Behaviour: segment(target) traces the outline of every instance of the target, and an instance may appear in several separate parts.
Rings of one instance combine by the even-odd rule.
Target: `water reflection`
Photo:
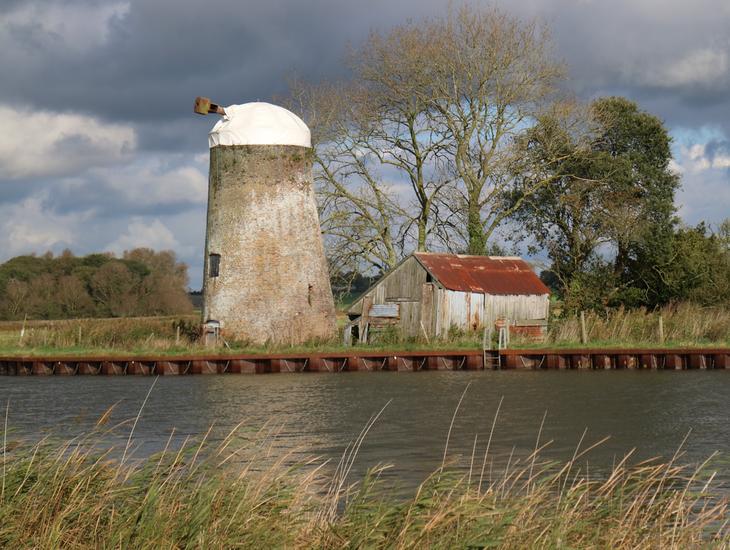
[[[477,436],[477,461],[481,460],[498,403],[504,397],[489,453],[502,465],[513,450],[520,457],[532,453],[544,414],[546,418],[540,442],[552,441],[544,456],[561,460],[570,459],[585,429],[587,433],[582,448],[608,435],[610,439],[586,456],[592,469],[605,469],[634,447],[637,458],[670,457],[688,433],[685,461],[699,462],[715,451],[730,455],[730,372],[623,372],[460,372],[307,374],[303,375],[160,377],[136,427],[135,440],[142,454],[161,450],[174,427],[177,440],[203,434],[213,425],[212,439],[219,439],[240,422],[255,430],[268,423],[281,427],[275,441],[275,451],[283,453],[294,448],[302,455],[315,454],[337,459],[374,413],[391,401],[363,444],[353,471],[355,475],[381,462],[395,465],[386,475],[407,485],[418,482],[440,464],[447,433],[455,407],[467,383],[471,383],[453,427],[449,457],[463,456],[462,464],[467,465]],[[117,402],[111,421],[135,417],[153,380],[149,378],[127,377],[16,378],[0,377],[1,403],[10,402],[9,424],[17,435],[39,437],[50,431],[64,438],[89,430],[109,406]],[[718,476],[723,485],[730,488],[730,467],[720,459]],[[115,441],[124,445],[128,431],[118,433]]]

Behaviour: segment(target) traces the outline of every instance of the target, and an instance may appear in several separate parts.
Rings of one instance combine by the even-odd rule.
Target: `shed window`
[[[433,282],[433,278],[431,274],[429,273],[427,273],[426,278],[426,282],[429,283]]]
[[[209,255],[209,277],[219,277],[220,261],[220,254],[213,253]]]

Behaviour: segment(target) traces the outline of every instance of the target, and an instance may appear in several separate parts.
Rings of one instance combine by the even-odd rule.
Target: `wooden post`
[[[352,332],[352,326],[351,322],[349,322],[345,325],[343,333],[343,345],[347,346],[351,346]]]
[[[483,354],[483,368],[486,369],[487,367],[487,348],[491,343],[491,329],[490,331],[486,325],[483,330],[482,348]],[[488,329],[489,331],[489,338],[488,335]]]
[[[482,348],[484,350],[491,349],[492,331],[491,326],[485,326],[483,331]]]
[[[372,299],[369,295],[362,298],[362,308],[361,315],[359,321],[359,344],[366,344],[368,336],[369,313],[372,303]]]
[[[659,314],[658,323],[658,335],[659,341],[662,345],[663,344],[665,340],[664,330],[663,317],[661,313]]]
[[[180,325],[177,325],[176,328],[176,337],[175,341],[176,345],[179,345],[180,341]]]
[[[81,346],[82,332],[81,325],[79,325],[78,328],[78,340],[77,345],[80,346]]]
[[[421,320],[420,324],[423,334],[426,340],[427,344],[430,344],[430,340],[428,334],[424,325],[422,321]]]
[[[27,317],[27,313],[24,318],[18,341],[18,345],[22,344],[22,342],[25,332]]]
[[[588,340],[585,320],[585,316],[584,311],[580,311],[580,328],[581,342],[582,344],[586,344]]]

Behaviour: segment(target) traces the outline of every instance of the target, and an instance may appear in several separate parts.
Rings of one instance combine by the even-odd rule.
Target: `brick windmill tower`
[[[210,163],[203,296],[203,314],[204,332],[209,333],[219,330],[224,339],[243,341],[253,344],[276,343],[299,343],[314,339],[327,339],[335,336],[335,311],[312,183],[312,149],[309,129],[299,117],[284,108],[267,103],[259,102],[221,107],[204,98],[197,98],[194,111],[202,114],[215,113],[223,116],[209,133]]]

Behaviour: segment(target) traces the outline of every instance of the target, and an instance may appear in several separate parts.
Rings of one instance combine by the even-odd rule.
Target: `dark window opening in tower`
[[[308,303],[310,307],[312,304],[312,300],[313,286],[314,285],[310,284],[308,286]]]
[[[426,280],[427,283],[431,283],[433,280],[433,278],[431,274],[429,273],[427,273]]]
[[[220,254],[211,253],[209,256],[209,277],[219,277],[220,261]]]

